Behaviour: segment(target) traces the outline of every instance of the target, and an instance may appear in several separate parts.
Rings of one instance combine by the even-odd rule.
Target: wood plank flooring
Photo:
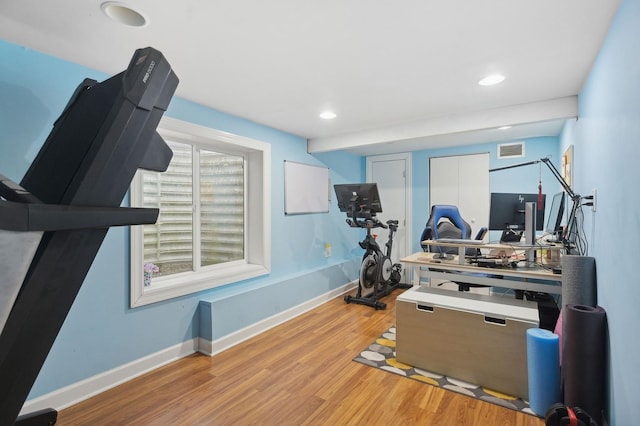
[[[352,359],[395,322],[395,297],[404,290],[397,290],[383,300],[388,304],[386,311],[377,311],[369,307],[344,303],[342,298],[336,299],[213,357],[196,354],[170,364],[61,411],[57,425],[321,425],[477,425],[542,426],[544,420],[356,363]]]

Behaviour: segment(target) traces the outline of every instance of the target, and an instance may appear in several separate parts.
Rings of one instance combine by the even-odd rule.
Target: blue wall
[[[607,312],[609,339],[609,400],[607,410],[611,426],[638,424],[638,398],[640,394],[640,342],[636,328],[640,319],[640,289],[637,264],[640,247],[635,241],[640,235],[640,200],[637,195],[637,186],[640,180],[640,51],[635,43],[640,39],[640,0],[625,0],[622,4],[579,98],[579,119],[566,125],[561,139],[562,149],[574,145],[574,176],[576,192],[587,196],[593,188],[597,190],[597,210],[594,214],[586,208],[584,226],[590,245],[590,255],[596,257],[598,302]]]
[[[167,116],[260,140],[272,144],[272,272],[269,276],[135,309],[129,309],[129,233],[127,228],[114,228],[109,231],[103,244],[34,386],[30,398],[45,394],[176,345],[199,335],[198,303],[200,299],[233,294],[237,303],[237,295],[247,294],[246,300],[221,329],[225,334],[238,330],[260,319],[269,317],[343,285],[357,277],[357,258],[362,255],[353,250],[358,237],[351,232],[333,201],[330,205],[330,214],[284,216],[284,159],[327,166],[333,183],[361,181],[364,175],[363,159],[353,155],[332,153],[315,156],[308,155],[305,139],[175,98],[171,103]],[[0,173],[19,182],[47,136],[54,121],[62,110],[77,85],[86,77],[102,81],[107,75],[18,46],[0,40]],[[257,301],[248,294],[266,286],[272,287],[272,299]],[[305,274],[306,279],[295,290],[277,284]],[[325,242],[332,243],[332,257],[324,258]]]

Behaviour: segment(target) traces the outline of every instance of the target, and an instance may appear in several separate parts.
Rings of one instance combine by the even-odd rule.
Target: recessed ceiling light
[[[499,130],[504,130],[509,129],[513,126],[506,125],[508,126],[502,126],[497,129]]]
[[[320,114],[320,118],[327,120],[330,120],[336,118],[337,115],[334,112],[330,111],[325,111]]]
[[[129,26],[138,27],[145,26],[148,22],[146,18],[139,12],[124,4],[116,2],[106,2],[101,4],[101,8],[104,14],[111,19],[121,24]]]
[[[501,83],[505,80],[505,76],[504,76],[500,74],[492,74],[485,77],[478,82],[479,85],[485,86],[489,86]]]

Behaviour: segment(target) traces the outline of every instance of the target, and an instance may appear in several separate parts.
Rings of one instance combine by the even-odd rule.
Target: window
[[[162,173],[140,170],[131,185],[131,205],[158,208],[160,212],[156,224],[131,226],[131,308],[270,273],[270,146],[262,142],[163,117],[158,131],[174,152],[168,170]]]

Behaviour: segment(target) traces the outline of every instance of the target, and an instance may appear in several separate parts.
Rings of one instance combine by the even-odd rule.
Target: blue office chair
[[[471,239],[471,227],[461,216],[457,206],[449,205],[432,205],[431,212],[420,239],[421,242],[427,240],[435,240],[441,238],[452,238]],[[424,251],[433,251],[441,254],[442,256],[459,254],[457,248],[434,246],[428,246],[420,244]],[[482,227],[474,239],[478,240],[482,240],[487,232],[487,227]],[[473,256],[479,254],[478,248],[466,248],[466,256]]]
[[[431,208],[430,216],[427,222],[423,234],[431,232],[433,235],[427,235],[431,238],[422,238],[425,239],[435,239],[440,238],[437,225],[440,223],[441,219],[446,218],[461,231],[462,235],[460,238],[469,239],[471,232],[471,227],[461,216],[457,206],[449,205],[433,205]]]
[[[432,205],[430,216],[422,233],[420,241],[431,240],[436,240],[439,238],[452,238],[471,239],[471,227],[461,216],[457,206],[449,205]],[[458,249],[453,247],[429,246],[421,244],[423,251],[439,253],[439,257],[444,257],[458,254]],[[472,287],[486,287],[482,285],[467,283],[455,282],[458,286],[459,291],[468,291]],[[477,248],[470,247],[465,250],[465,256],[478,256],[481,251]],[[483,227],[478,232],[474,239],[478,240],[482,240],[487,232],[487,228]]]

